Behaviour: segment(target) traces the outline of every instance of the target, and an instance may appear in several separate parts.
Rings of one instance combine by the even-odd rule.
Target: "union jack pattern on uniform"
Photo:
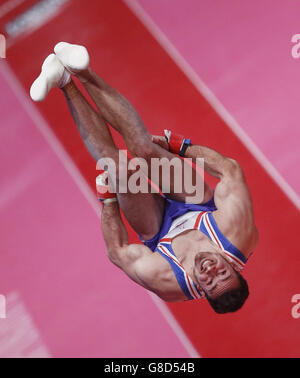
[[[245,256],[233,245],[229,241],[222,233],[219,229],[214,219],[212,212],[208,211],[193,211],[185,214],[178,219],[175,220],[176,224],[170,228],[169,232],[160,240],[155,250],[157,252],[168,261],[182,290],[186,296],[188,300],[198,299],[202,297],[196,285],[180,263],[173,250],[171,244],[173,238],[177,235],[189,229],[193,229],[201,231],[213,241],[223,252],[227,260],[238,270],[242,270],[247,260]]]

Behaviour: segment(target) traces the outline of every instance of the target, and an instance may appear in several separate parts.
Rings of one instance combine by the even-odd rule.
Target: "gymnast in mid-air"
[[[102,229],[109,259],[137,283],[166,301],[172,302],[206,298],[216,313],[235,312],[241,308],[249,295],[248,284],[240,273],[256,247],[258,239],[251,198],[242,169],[238,162],[204,146],[194,144],[189,139],[165,129],[163,136],[152,136],[131,104],[118,92],[92,71],[89,65],[90,57],[85,47],[61,42],[54,47],[54,52],[46,58],[40,74],[31,87],[30,93],[33,101],[43,101],[52,88],[59,87],[66,98],[71,114],[86,147],[96,161],[111,161],[115,163],[114,173],[105,168],[97,178],[97,188],[99,199],[103,205],[102,212]],[[164,190],[162,173],[154,175],[147,169],[143,168],[145,182],[149,187],[148,191],[131,192],[124,182],[118,185],[124,175],[120,168],[120,154],[111,135],[110,126],[121,134],[132,157],[141,159],[150,166],[153,159],[162,159],[169,162],[176,158],[176,169],[171,170],[168,191]],[[189,185],[182,185],[182,191],[175,190],[175,179],[185,179],[184,171],[188,163],[185,158],[195,163],[199,158],[204,159],[204,171],[219,180],[213,191],[204,180],[202,201],[187,201],[191,196]],[[120,209],[143,243],[130,245],[127,231],[121,216]],[[93,108],[74,83],[73,76],[79,79],[98,108],[99,113]],[[133,167],[125,166],[128,181],[137,171]],[[194,163],[192,173],[193,177],[198,174]],[[157,191],[149,190],[155,183]]]

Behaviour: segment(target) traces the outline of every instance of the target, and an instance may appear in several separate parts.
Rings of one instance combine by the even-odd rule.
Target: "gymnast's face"
[[[228,291],[238,288],[240,284],[239,280],[235,271],[231,264],[224,259],[221,254],[217,253],[205,252],[201,252],[196,255],[195,260],[194,275],[199,285],[199,289],[212,299],[214,299]]]

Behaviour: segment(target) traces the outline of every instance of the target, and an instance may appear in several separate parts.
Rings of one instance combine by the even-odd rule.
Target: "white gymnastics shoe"
[[[65,42],[60,42],[55,46],[54,51],[58,58],[67,70],[72,73],[75,74],[79,72],[88,68],[90,59],[89,60],[89,55],[87,49],[83,46],[72,44]]]
[[[71,78],[70,74],[64,67],[54,53],[47,57],[42,66],[41,73],[37,79],[33,83],[30,90],[30,95],[33,100],[37,102],[44,100],[49,92],[52,88],[57,87],[61,88],[70,82]]]

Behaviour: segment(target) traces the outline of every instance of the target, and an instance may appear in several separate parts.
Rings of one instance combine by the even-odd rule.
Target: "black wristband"
[[[190,147],[191,143],[191,140],[189,139],[185,139],[179,153],[179,156],[184,157],[185,155],[185,153],[189,145]]]

